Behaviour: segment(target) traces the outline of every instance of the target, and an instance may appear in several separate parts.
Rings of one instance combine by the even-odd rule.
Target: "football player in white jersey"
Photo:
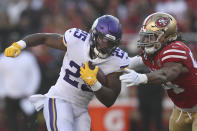
[[[119,79],[122,69],[128,66],[129,63],[128,54],[118,47],[121,40],[122,30],[121,25],[116,17],[109,15],[104,15],[95,20],[89,33],[79,29],[73,28],[66,31],[64,35],[52,33],[38,33],[26,36],[25,38],[17,42],[15,42],[5,50],[5,55],[9,57],[14,57],[18,56],[23,48],[44,44],[48,46],[66,51],[59,77],[55,85],[51,87],[47,94],[41,95],[35,95],[30,98],[38,110],[44,107],[43,111],[48,131],[90,131],[90,118],[88,112],[88,105],[94,94],[97,98],[97,99],[107,107],[109,107],[113,105],[119,94],[121,89],[121,83]]]

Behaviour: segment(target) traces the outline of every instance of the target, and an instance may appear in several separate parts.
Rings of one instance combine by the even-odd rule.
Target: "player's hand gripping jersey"
[[[143,60],[144,62],[152,71],[157,70],[161,68],[163,64],[170,62],[175,62],[180,63],[187,67],[189,70],[189,72],[181,75],[178,78],[171,82],[166,83],[164,86],[169,88],[166,88],[169,96],[171,98],[175,105],[181,108],[190,108],[194,106],[197,102],[197,94],[196,96],[197,88],[197,81],[196,77],[197,73],[197,63],[192,53],[188,47],[183,43],[179,41],[175,41],[170,44],[157,53],[157,56],[153,59],[148,58],[150,57],[143,56]]]
[[[57,82],[49,91],[46,95],[46,96],[56,98],[60,98],[82,106],[87,106],[89,102],[92,98],[93,96],[93,92],[91,91],[80,77],[80,66],[83,66],[85,62],[90,61],[91,61],[93,65],[97,65],[104,73],[105,75],[109,74],[113,72],[119,72],[129,64],[128,55],[128,54],[119,48],[116,49],[112,56],[107,57],[109,58],[103,59],[98,58],[94,59],[91,59],[89,55],[91,40],[89,33],[86,32],[76,28],[72,28],[72,29],[67,30],[64,35],[64,43],[65,43],[67,47],[67,51],[64,57],[63,62],[63,66],[62,64],[60,75]]]

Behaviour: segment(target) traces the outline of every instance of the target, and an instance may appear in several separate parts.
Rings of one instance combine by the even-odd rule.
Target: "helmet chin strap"
[[[96,49],[96,47],[94,47],[94,52],[96,55],[98,57],[102,59],[105,59],[108,55],[107,54],[103,54]]]

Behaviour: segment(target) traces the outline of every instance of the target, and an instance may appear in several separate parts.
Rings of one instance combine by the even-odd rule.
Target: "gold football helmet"
[[[153,54],[160,49],[169,42],[176,40],[177,36],[177,24],[176,20],[172,15],[165,13],[161,12],[157,12],[150,15],[144,20],[143,24],[139,33],[140,37],[140,39],[138,42],[138,47],[139,47],[145,50],[145,53],[149,54]]]

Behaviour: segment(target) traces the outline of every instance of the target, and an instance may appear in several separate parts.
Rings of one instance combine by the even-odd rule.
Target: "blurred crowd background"
[[[144,19],[148,15],[154,12],[161,11],[172,14],[178,20],[178,28],[180,32],[182,32],[184,38],[188,41],[188,45],[197,57],[197,7],[196,9],[197,1],[195,0],[0,0],[0,52],[3,52],[5,48],[15,41],[17,41],[27,35],[33,33],[44,32],[65,34],[64,33],[68,28],[76,27],[82,29],[88,32],[89,31],[94,20],[98,17],[105,14],[110,14],[119,18],[123,29],[123,35],[122,48],[128,52],[130,56],[137,54],[136,42],[138,38],[137,34]],[[30,50],[35,56],[40,68],[41,74],[41,83],[37,92],[38,93],[46,93],[50,87],[50,86],[54,84],[57,78],[61,65],[63,55],[64,57],[64,52],[53,49],[43,46],[38,46],[30,49]],[[148,101],[158,100],[158,105],[163,103],[163,98],[165,99],[165,95],[162,90],[158,90],[158,87],[152,88],[157,90],[143,90],[143,86],[139,88],[131,88],[127,93],[127,97],[134,98],[138,101],[144,101],[144,97],[147,100],[146,96],[156,96]],[[134,131],[142,128],[137,115],[137,112],[144,112],[141,110],[147,108],[140,105],[139,110],[136,104],[136,113],[133,113],[130,123],[132,124],[132,131]],[[0,131],[8,131],[4,120],[3,109],[5,101],[1,100],[0,106],[1,111],[0,118]],[[168,130],[168,123],[163,122],[163,119],[168,120],[169,116],[164,114],[161,118],[155,118],[158,119],[162,119],[162,124],[158,129],[162,127],[162,130]],[[38,130],[45,130],[45,126],[41,117],[38,114],[36,123],[39,124]],[[162,104],[161,109],[159,108],[158,114],[162,114],[164,108]],[[153,94],[159,94],[159,96],[151,95]],[[141,71],[145,72],[144,67]],[[156,131],[156,128],[150,128],[152,129]],[[151,105],[150,103],[146,103],[147,105]],[[120,97],[124,96],[124,94]]]

